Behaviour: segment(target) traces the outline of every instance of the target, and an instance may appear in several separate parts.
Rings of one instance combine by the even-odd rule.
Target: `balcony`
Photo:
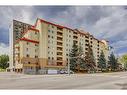
[[[63,28],[57,27],[57,30],[63,31]]]
[[[58,31],[57,32],[57,36],[63,36],[63,33],[62,33]]]
[[[89,42],[88,38],[87,40],[86,38],[85,42]]]
[[[57,42],[57,43],[58,46],[62,46],[63,45],[62,42]]]
[[[57,47],[57,51],[62,51],[64,49],[61,47]]]
[[[86,37],[84,38],[89,39],[89,36],[87,35],[84,36]]]
[[[85,46],[89,46],[89,44],[85,44]]]
[[[62,61],[62,57],[57,57],[57,61]]]
[[[63,41],[63,38],[61,37],[57,37],[57,41]]]
[[[73,36],[73,39],[78,39],[78,36]]]
[[[85,48],[86,52],[88,49],[89,48]]]
[[[63,62],[57,62],[57,66],[62,66],[63,64]]]
[[[59,56],[62,56],[62,52],[57,52],[58,57]]]
[[[74,36],[75,35],[79,34],[77,32],[73,32]]]

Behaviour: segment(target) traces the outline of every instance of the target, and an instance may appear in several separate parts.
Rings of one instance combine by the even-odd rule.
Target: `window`
[[[47,58],[50,59],[50,57]]]
[[[27,54],[26,57],[29,57],[29,54]]]
[[[50,32],[50,30],[47,31]]]
[[[54,28],[54,26],[51,27]]]
[[[54,57],[52,57],[52,60],[54,60]]]
[[[50,38],[50,35],[48,35],[48,38]]]
[[[52,37],[53,39],[53,36]]]
[[[35,44],[35,46],[38,46],[38,44]]]
[[[35,36],[37,33],[38,32],[35,32]]]
[[[27,45],[29,45],[29,42],[27,42]]]
[[[37,58],[39,57],[35,55],[35,58]]]
[[[26,51],[28,51],[28,48],[26,48]]]
[[[30,62],[27,63],[30,64]]]
[[[54,33],[54,31],[51,32]]]

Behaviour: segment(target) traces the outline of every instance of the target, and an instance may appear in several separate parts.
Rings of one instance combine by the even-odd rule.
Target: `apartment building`
[[[14,47],[15,48],[14,51],[15,55],[14,56],[15,63],[14,70],[17,72],[22,72],[32,74],[40,73],[41,74],[45,74],[52,70],[58,72],[63,69],[67,69],[67,65],[69,61],[69,54],[71,51],[73,43],[76,42],[79,46],[79,42],[83,48],[83,51],[86,55],[88,51],[88,44],[92,48],[96,63],[97,66],[98,62],[98,59],[100,55],[101,51],[103,51],[105,55],[106,59],[108,59],[108,52],[109,54],[108,47],[108,42],[104,40],[101,41],[97,39],[92,35],[87,32],[83,31],[84,30],[73,29],[60,25],[49,22],[38,18],[36,21],[35,25],[30,27],[23,32],[21,37],[20,38],[16,40]]]
[[[14,51],[15,53],[15,48],[14,48],[16,40],[17,40],[23,36],[24,35],[22,35],[24,31],[33,26],[31,25],[20,21],[14,20],[13,20],[10,26],[9,31],[9,36],[10,34],[9,38],[10,52],[10,59],[9,57],[10,61],[10,67],[9,67],[12,71],[15,65],[15,61],[14,58],[15,54]]]

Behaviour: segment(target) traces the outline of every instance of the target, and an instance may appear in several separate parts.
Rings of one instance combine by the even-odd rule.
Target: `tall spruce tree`
[[[74,41],[72,48],[72,49],[69,55],[70,57],[69,61],[70,59],[70,68],[72,71],[76,71],[77,63],[77,58],[76,58],[78,55],[78,46]]]
[[[109,57],[109,62],[108,63],[112,71],[115,71],[118,67],[118,60],[113,53],[114,52],[112,52]]]
[[[101,70],[106,69],[107,65],[106,67],[106,61],[105,56],[103,51],[101,51],[101,53],[99,57],[99,59],[98,66]]]
[[[77,68],[78,72],[82,69],[84,69],[85,63],[84,56],[83,49],[81,45],[81,43],[79,43],[78,53],[77,62]]]
[[[86,69],[89,70],[93,70],[91,71],[95,70],[96,65],[93,53],[93,51],[89,44],[88,45],[88,52],[86,54],[85,59]]]

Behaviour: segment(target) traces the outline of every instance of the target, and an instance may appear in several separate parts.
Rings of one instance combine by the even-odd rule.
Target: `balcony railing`
[[[58,37],[59,36],[63,36],[63,33],[59,32],[57,32]]]
[[[61,37],[57,37],[57,40],[62,41],[63,41],[63,38]]]
[[[57,47],[58,52],[59,51],[62,51],[64,49],[61,47]]]
[[[57,45],[62,46],[62,42],[57,42]]]
[[[62,66],[63,64],[63,62],[57,62],[57,66]]]
[[[78,39],[78,37],[77,36],[73,36],[73,39]]]
[[[57,61],[62,61],[62,57],[57,57]]]
[[[58,57],[59,56],[62,56],[62,52],[57,52]]]

